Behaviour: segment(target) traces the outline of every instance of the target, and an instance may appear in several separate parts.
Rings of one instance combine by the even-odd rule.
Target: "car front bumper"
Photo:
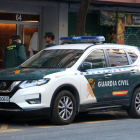
[[[32,108],[24,109],[20,108],[17,104],[13,103],[0,103],[0,115],[9,115],[7,116],[11,115],[18,116],[22,115],[22,116],[26,115],[24,116],[35,117],[49,117],[50,115],[51,110],[50,107],[42,108]]]

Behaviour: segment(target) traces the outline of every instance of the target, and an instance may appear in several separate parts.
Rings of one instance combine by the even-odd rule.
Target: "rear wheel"
[[[56,97],[54,101],[53,107],[50,119],[52,123],[60,125],[65,125],[70,124],[73,120],[75,116],[76,112],[76,104],[75,99],[72,94],[72,93],[66,90],[62,91],[56,96]]]
[[[140,118],[140,88],[137,88],[134,93],[132,97],[131,103],[130,107],[127,111],[130,117],[135,118]]]

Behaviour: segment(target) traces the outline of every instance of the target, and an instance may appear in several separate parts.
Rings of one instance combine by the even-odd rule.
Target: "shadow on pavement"
[[[89,113],[86,115],[76,115],[76,116],[73,122],[72,123],[72,124],[81,123],[91,122],[93,123],[105,121],[110,121],[120,119],[130,119],[130,118],[127,114],[126,112],[108,112],[102,113],[103,112],[99,113]],[[50,126],[54,126],[49,120],[48,118],[25,118],[27,119],[13,118],[13,119],[9,117],[2,117],[1,115],[0,120],[0,124],[1,124],[5,123],[9,125],[9,128],[19,128],[26,129],[28,127],[47,126],[45,127]]]

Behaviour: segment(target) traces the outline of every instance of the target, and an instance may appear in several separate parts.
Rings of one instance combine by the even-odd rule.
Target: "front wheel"
[[[73,120],[75,116],[76,112],[76,104],[75,99],[72,94],[72,93],[66,90],[63,90],[65,91],[61,91],[60,94],[59,92],[54,101],[52,112],[50,118],[51,122],[55,124],[61,125],[65,125],[70,124]]]
[[[130,108],[127,110],[129,116],[133,118],[140,118],[140,88],[137,88],[134,93],[132,97]]]

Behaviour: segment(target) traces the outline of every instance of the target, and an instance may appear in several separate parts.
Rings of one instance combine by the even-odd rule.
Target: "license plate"
[[[0,96],[0,102],[9,102],[9,96]]]

